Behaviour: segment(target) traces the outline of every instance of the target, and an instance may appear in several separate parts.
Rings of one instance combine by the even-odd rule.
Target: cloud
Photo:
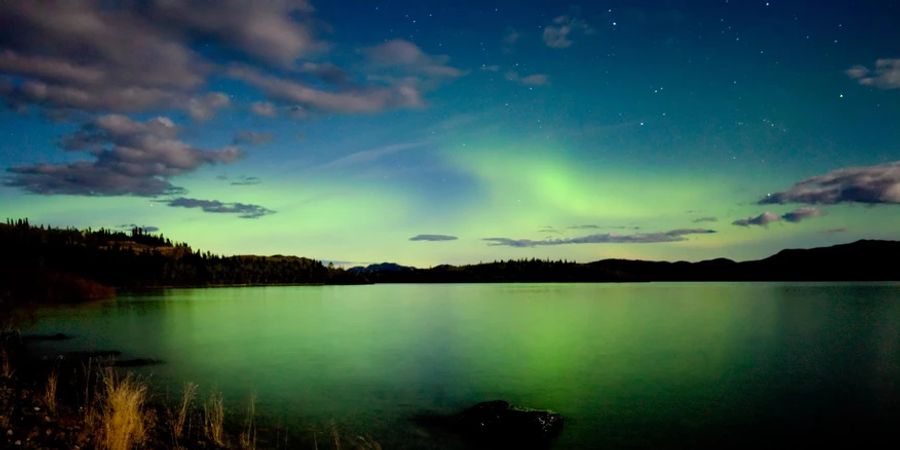
[[[771,223],[783,220],[788,222],[795,223],[812,218],[824,215],[822,211],[816,208],[808,207],[803,207],[780,215],[767,211],[759,215],[737,220],[731,223],[734,225],[747,227],[750,226],[767,226]]]
[[[419,234],[408,239],[411,241],[452,241],[459,239],[455,236],[436,234]]]
[[[394,108],[417,108],[425,105],[422,94],[440,81],[462,76],[466,72],[448,64],[448,56],[427,54],[410,41],[396,39],[362,50],[363,64],[356,64],[367,72],[354,77],[331,62],[317,61],[331,46],[315,37],[315,29],[324,26],[312,16],[314,10],[307,0],[279,0],[259,2],[248,0],[158,0],[115,2],[88,0],[73,2],[0,2],[0,97],[14,108],[39,107],[47,114],[58,116],[76,111],[96,113],[134,113],[182,110],[196,120],[207,120],[232,102],[226,93],[207,91],[210,77],[229,76],[261,89],[270,99],[251,103],[251,112],[272,118],[283,108],[290,116],[303,118],[313,113],[372,113]],[[354,78],[368,80],[367,84],[354,84]],[[265,72],[272,68],[278,77]],[[227,62],[214,61],[212,55]]]
[[[326,112],[349,113],[371,113],[394,108],[412,108],[425,106],[420,89],[410,82],[403,82],[393,85],[383,86],[356,87],[348,89],[329,91],[310,86],[300,81],[266,75],[255,69],[244,66],[234,66],[229,71],[229,76],[244,81],[260,89],[272,100],[281,102],[296,107]]]
[[[275,117],[277,114],[277,110],[275,105],[270,102],[265,102],[260,101],[251,103],[251,112],[257,115],[267,117]]]
[[[555,18],[552,24],[548,25],[544,28],[542,37],[544,42],[548,47],[560,49],[571,47],[574,43],[569,36],[574,32],[579,32],[585,34],[591,34],[595,31],[587,23],[580,19],[569,15],[563,15]]]
[[[844,233],[848,231],[848,229],[844,227],[827,229],[820,231],[821,234],[831,235],[833,234]]]
[[[502,38],[502,42],[507,45],[512,45],[519,41],[521,37],[521,33],[512,28],[507,28],[507,29]]]
[[[871,86],[883,89],[896,89],[900,88],[900,58],[892,59],[884,58],[876,60],[874,68],[870,69],[861,65],[855,65],[844,72],[851,78],[857,80],[860,85]]]
[[[484,238],[490,245],[495,246],[525,247],[548,246],[575,244],[620,243],[653,243],[676,242],[687,240],[686,236],[694,234],[711,234],[717,231],[708,229],[677,229],[669,231],[650,233],[637,233],[626,235],[608,233],[600,234],[593,234],[579,237],[559,239],[532,240],[524,239],[513,239],[500,237]]]
[[[190,116],[196,120],[207,120],[214,116],[217,111],[230,105],[230,98],[226,95],[220,92],[214,92],[198,97],[194,97],[188,100],[185,108]]]
[[[230,185],[237,186],[244,186],[257,185],[262,183],[262,181],[259,177],[253,176],[246,176],[242,175],[233,178],[223,174],[216,177],[216,179],[224,181],[228,181]]]
[[[516,71],[511,71],[506,73],[505,78],[510,81],[514,81],[527,86],[540,86],[545,85],[549,83],[549,77],[545,74],[533,74],[525,76],[520,76]]]
[[[15,106],[34,105],[54,109],[100,112],[139,112],[151,110],[182,109],[196,120],[206,120],[231,102],[226,95],[219,92],[203,93],[207,77],[218,69],[192,48],[193,43],[227,52],[238,52],[256,61],[288,68],[299,57],[317,52],[328,46],[312,37],[310,22],[311,7],[306,0],[283,0],[259,3],[248,0],[205,1],[201,0],[153,0],[146,2],[109,2],[86,0],[74,2],[0,2],[0,81],[4,82],[0,95]]]
[[[768,211],[761,214],[743,219],[738,219],[731,223],[734,225],[747,227],[752,225],[755,226],[766,226],[770,223],[782,220],[780,215],[776,214]]]
[[[232,141],[233,145],[261,145],[270,142],[273,138],[272,134],[267,132],[245,131],[239,131],[234,137]]]
[[[167,205],[172,207],[199,208],[208,213],[236,214],[241,218],[253,219],[274,213],[276,212],[258,205],[239,203],[226,203],[216,200],[208,200],[180,197],[164,201]]]
[[[701,217],[697,218],[692,221],[694,223],[717,222],[719,220],[715,217],[709,216],[704,216],[706,217]]]
[[[787,213],[786,213],[781,216],[783,220],[793,223],[795,223],[811,218],[818,217],[824,214],[821,210],[811,207],[803,207]]]
[[[237,147],[226,147],[215,150],[204,150],[193,147],[177,138],[178,128],[168,117],[156,117],[142,122],[133,120],[123,115],[112,114],[101,116],[83,126],[76,132],[64,137],[60,143],[61,147],[67,151],[87,153],[95,159],[58,164],[40,164],[8,168],[12,176],[5,181],[6,185],[20,188],[33,193],[47,195],[64,194],[94,196],[131,195],[142,196],[156,196],[183,191],[169,182],[169,178],[193,171],[204,165],[233,162],[241,155]]]
[[[0,73],[7,76],[8,85],[0,94],[12,103],[21,105],[34,104],[56,108],[101,111],[131,112],[159,108],[191,108],[193,99],[202,103],[204,96],[195,97],[211,68],[203,59],[183,43],[180,33],[153,22],[134,8],[97,1],[74,2],[0,2],[0,41],[4,50],[0,54]]]
[[[602,228],[598,225],[592,224],[584,224],[580,225],[576,225],[567,227],[569,229],[597,229]]]
[[[158,22],[205,37],[209,40],[234,49],[266,63],[289,67],[300,57],[310,55],[328,48],[326,44],[314,38],[309,18],[314,8],[305,0],[284,0],[259,2],[250,0],[230,0],[211,2],[204,0],[160,0],[151,2],[148,13]]]
[[[410,73],[421,74],[434,77],[443,77],[454,78],[462,76],[465,72],[457,68],[448,65],[449,58],[445,55],[430,55],[425,53],[416,45],[409,41],[401,39],[394,39],[378,45],[364,49],[364,53],[374,67],[383,68],[397,68]]]
[[[871,166],[842,168],[822,175],[812,177],[799,182],[786,191],[770,194],[758,201],[759,204],[777,204],[794,203],[817,204],[855,203],[874,204],[900,204],[900,161]]]
[[[410,142],[406,143],[392,144],[356,152],[352,153],[329,162],[319,167],[320,169],[329,168],[341,168],[345,167],[371,163],[387,156],[425,146],[428,142]]]

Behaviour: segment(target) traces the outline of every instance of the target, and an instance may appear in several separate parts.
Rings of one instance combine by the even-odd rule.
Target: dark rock
[[[59,341],[72,339],[72,336],[67,335],[62,333],[57,333],[55,334],[49,334],[45,335],[39,334],[26,335],[22,336],[22,340],[27,341]]]
[[[74,351],[62,353],[59,357],[65,359],[82,360],[86,360],[90,358],[96,359],[107,358],[114,358],[121,355],[121,351],[111,350],[99,350],[95,351]]]
[[[137,367],[155,365],[161,364],[164,362],[162,360],[149,358],[134,358],[136,359],[121,360],[117,360],[113,361],[111,365],[117,367]]]
[[[560,433],[563,425],[563,419],[560,414],[550,411],[518,407],[501,400],[479,403],[455,415],[449,416],[420,416],[416,420],[423,425],[444,428],[459,434],[464,439],[470,441],[474,444],[491,448],[543,448],[548,447],[552,439]]]

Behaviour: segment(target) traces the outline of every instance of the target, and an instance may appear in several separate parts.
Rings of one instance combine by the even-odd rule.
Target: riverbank
[[[343,432],[334,423],[327,429],[310,431],[309,436],[292,435],[287,427],[257,424],[256,400],[251,396],[240,409],[227,408],[222,393],[206,389],[188,381],[174,399],[153,390],[147,382],[128,371],[129,361],[116,361],[115,352],[78,352],[38,358],[29,351],[29,339],[51,340],[66,339],[63,335],[31,337],[5,331],[0,338],[0,447],[30,449],[99,449],[120,450],[146,448],[163,449],[198,448],[202,449],[321,448],[373,450],[382,448],[373,438]]]

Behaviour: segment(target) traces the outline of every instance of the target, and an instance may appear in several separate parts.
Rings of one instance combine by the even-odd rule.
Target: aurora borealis
[[[586,261],[612,257],[654,259],[759,258],[787,247],[810,247],[864,239],[900,239],[900,3],[881,1],[595,1],[570,4],[539,2],[197,1],[154,1],[0,2],[0,168],[0,216],[59,226],[95,227],[147,226],[201,249],[226,254],[296,254],[348,265],[387,261],[423,266],[531,257]]]

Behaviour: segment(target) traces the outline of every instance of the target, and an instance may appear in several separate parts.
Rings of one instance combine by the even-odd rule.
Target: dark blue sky
[[[215,4],[198,1],[4,3],[0,8],[1,165],[7,169],[0,195],[3,215],[59,225],[95,226],[150,225],[209,250],[227,253],[293,253],[333,260],[363,262],[389,259],[420,265],[514,257],[564,257],[583,260],[611,256],[655,258],[757,257],[787,246],[821,245],[863,238],[899,238],[900,165],[900,2],[703,1],[521,2],[247,2],[235,0]]]

